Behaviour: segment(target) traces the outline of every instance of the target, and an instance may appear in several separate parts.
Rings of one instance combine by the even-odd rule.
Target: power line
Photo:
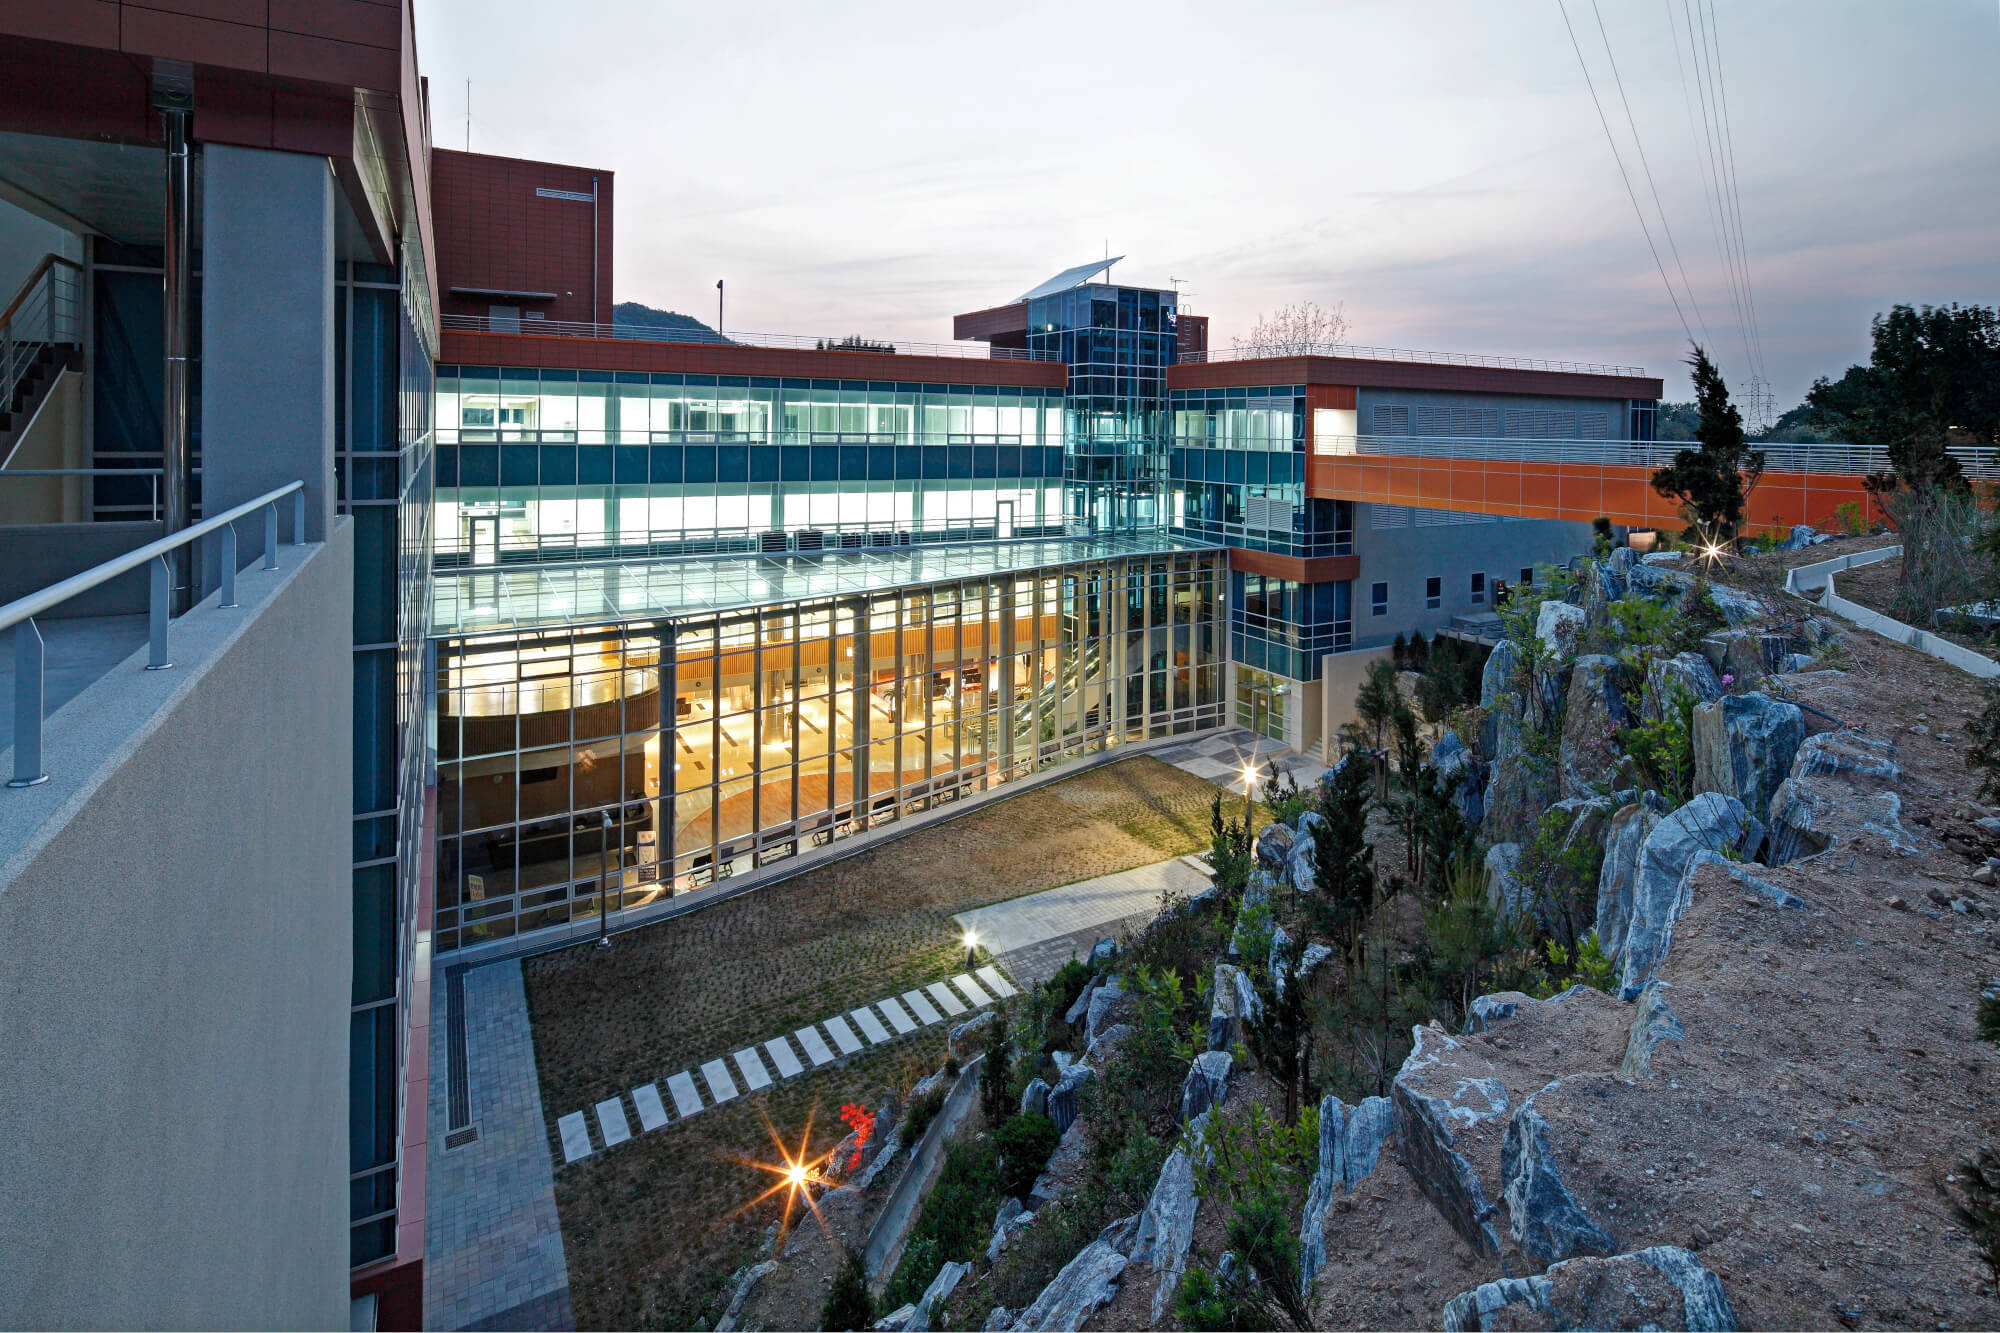
[[[1680,256],[1643,147],[1643,143],[1622,84],[1622,79],[1610,47],[1597,0],[1591,0],[1600,35],[1635,145],[1657,211],[1683,284],[1699,323],[1703,328],[1705,342],[1712,339]]]
[[[1680,30],[1673,11],[1673,0],[1662,0],[1666,9],[1690,136],[1693,145],[1718,265],[1728,289],[1746,360],[1750,359],[1747,331],[1747,314],[1731,256],[1726,252],[1718,201],[1718,187],[1711,174],[1708,159],[1703,150],[1703,131],[1696,126],[1693,96],[1689,89],[1687,68],[1681,57]]]
[[[1740,200],[1740,179],[1737,175],[1727,101],[1726,84],[1722,64],[1719,23],[1716,18],[1712,0],[1708,0],[1709,18],[1708,27],[1713,41],[1716,79],[1721,98],[1723,138],[1728,166],[1732,204],[1734,208],[1746,299],[1749,306],[1752,342],[1756,346],[1758,373],[1763,375],[1765,366],[1761,339],[1761,332],[1755,304],[1746,235],[1742,220]]]
[[[1718,209],[1721,215],[1723,234],[1732,279],[1743,292],[1742,254],[1743,248],[1729,200],[1729,182],[1721,140],[1719,96],[1713,81],[1713,67],[1709,57],[1707,16],[1698,0],[1681,0],[1695,66],[1711,172],[1716,184]],[[1753,374],[1757,373],[1760,361],[1755,348],[1754,322],[1745,299],[1740,324],[1746,359]],[[1701,26],[1701,37],[1696,36],[1697,18]]]
[[[1695,340],[1654,243],[1651,233],[1606,118],[1568,15],[1564,0],[1557,1],[1598,115],[1626,189],[1667,292],[1690,343]]]

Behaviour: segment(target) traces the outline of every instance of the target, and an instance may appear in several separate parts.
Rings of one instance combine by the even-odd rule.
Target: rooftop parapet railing
[[[150,566],[148,671],[169,670],[168,639],[173,582],[168,554],[213,535],[220,541],[220,593],[217,609],[236,609],[237,555],[236,522],[262,510],[265,571],[278,569],[278,501],[292,496],[293,546],[304,544],[304,491],[302,481],[293,482],[0,607],[0,630],[11,630],[15,657],[14,770],[8,788],[28,788],[49,780],[43,767],[44,641],[34,619],[78,596],[138,568]]]
[[[1680,450],[1699,447],[1693,442],[1619,440],[1446,437],[1408,437],[1316,434],[1312,452],[1317,456],[1383,456],[1644,467],[1668,466]],[[1761,446],[1751,440],[1751,447],[1764,450],[1766,472],[1865,475],[1892,470],[1886,446],[1837,443],[1775,443]],[[2000,448],[1989,446],[1957,446],[1950,449],[1969,477],[2000,480]]]
[[[1647,373],[1645,367],[1369,346],[1343,343],[1298,341],[1183,352],[1177,359],[1182,364],[1305,357],[1309,356],[1436,365],[1642,378]]]
[[[923,343],[848,335],[825,337],[731,331],[722,336],[706,329],[678,329],[629,324],[447,314],[440,318],[441,330],[549,337],[645,341],[707,347],[738,347],[1006,361],[1055,362],[1060,358],[1056,352],[992,346],[981,342]]]

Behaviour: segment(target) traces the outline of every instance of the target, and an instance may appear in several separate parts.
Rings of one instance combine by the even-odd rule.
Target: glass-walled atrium
[[[1162,540],[1105,539],[1001,543],[922,550],[861,550],[782,558],[453,571],[438,575],[437,629],[439,857],[437,936],[441,951],[563,925],[597,913],[600,885],[611,910],[632,910],[1124,742],[1189,732],[1222,721],[1226,554]]]
[[[438,369],[436,549],[440,566],[560,559],[792,550],[1059,535],[1062,522],[1062,391],[1058,389],[446,365]]]

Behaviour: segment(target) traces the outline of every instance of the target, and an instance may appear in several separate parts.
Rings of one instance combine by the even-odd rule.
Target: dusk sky
[[[1515,4],[896,4],[800,5],[420,0],[418,50],[430,84],[434,142],[465,146],[465,78],[472,77],[473,150],[578,163],[616,172],[616,296],[714,319],[715,278],[728,279],[728,325],[745,330],[949,341],[952,313],[1006,302],[1058,270],[1105,253],[1127,255],[1116,280],[1183,288],[1223,348],[1273,308],[1298,300],[1344,305],[1354,343],[1642,364],[1686,398],[1686,340],[1625,190],[1555,0]],[[1780,411],[1796,403],[1813,378],[1866,358],[1868,317],[1895,301],[1996,303],[2000,273],[2000,0],[1918,0],[1904,4],[1714,0],[1741,218],[1763,357]],[[1605,33],[1693,295],[1684,314],[1739,391],[1752,373],[1704,189],[1701,105],[1680,0],[1599,0]],[[1568,0],[1569,15],[1669,276],[1682,284],[1625,117],[1591,0]]]

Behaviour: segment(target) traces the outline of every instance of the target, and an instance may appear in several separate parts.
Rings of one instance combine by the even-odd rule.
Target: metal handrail
[[[6,786],[23,789],[49,780],[42,766],[42,710],[44,699],[44,641],[33,619],[130,571],[150,565],[148,671],[169,670],[173,664],[167,657],[167,634],[173,587],[168,554],[213,534],[219,535],[221,585],[218,609],[233,609],[239,605],[236,599],[237,549],[235,522],[262,509],[264,520],[264,570],[277,570],[278,500],[292,495],[293,546],[304,543],[305,517],[303,481],[297,480],[0,607],[0,630],[12,629],[15,655],[14,774]]]
[[[1649,467],[1666,467],[1680,450],[1699,447],[1693,442],[1561,438],[1392,436],[1316,434],[1311,445],[1314,456],[1401,456],[1426,458]],[[1868,475],[1892,470],[1887,446],[1838,443],[1777,443],[1760,446],[1751,440],[1751,447],[1765,451],[1765,471],[1850,475]],[[1972,478],[2000,478],[2000,446],[1952,446],[1949,451]]]
[[[877,355],[923,356],[986,360],[1055,362],[1061,359],[1055,351],[999,347],[973,341],[941,344],[869,339],[846,335],[828,337],[731,331],[724,335],[705,330],[699,333],[651,326],[595,322],[445,314],[439,320],[441,330],[531,336],[645,341],[718,348],[747,347]]]
[[[1647,374],[1643,366],[1613,365],[1370,346],[1333,342],[1310,342],[1302,341],[1183,352],[1177,357],[1181,364],[1200,364],[1218,361],[1255,360],[1311,356],[1380,361],[1632,377]]]
[[[37,264],[0,316],[0,410],[11,410],[16,390],[36,360],[49,348],[80,344],[81,265],[50,252]]]
[[[149,480],[149,507],[152,518],[156,520],[160,517],[159,480],[164,474],[162,469],[118,468],[71,468],[41,469],[0,467],[0,480],[18,478],[115,477],[143,477]]]

